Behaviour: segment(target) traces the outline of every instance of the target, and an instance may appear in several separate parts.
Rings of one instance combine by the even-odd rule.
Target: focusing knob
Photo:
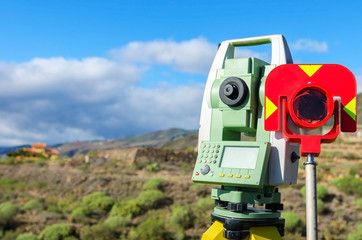
[[[243,103],[245,100],[247,96],[247,86],[245,82],[241,79],[236,77],[230,77],[226,79],[222,82],[222,83],[219,90],[219,95],[222,102],[229,106],[235,107]]]

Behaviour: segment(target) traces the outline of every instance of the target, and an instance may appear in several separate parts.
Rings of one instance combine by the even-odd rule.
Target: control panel
[[[267,173],[266,169],[267,169],[270,151],[271,146],[269,142],[253,142],[231,141],[223,141],[219,142],[213,141],[204,141],[200,144],[199,151],[194,170],[192,179],[194,182],[203,183],[226,184],[230,186],[246,185],[252,187],[258,186],[262,187],[261,184],[265,182],[264,180]]]

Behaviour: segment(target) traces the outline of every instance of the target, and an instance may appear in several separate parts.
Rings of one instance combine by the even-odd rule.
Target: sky
[[[221,1],[217,0],[201,1],[109,0],[105,1],[85,0],[27,0],[7,1],[0,1],[0,146],[9,146],[39,142],[50,144],[85,140],[112,139],[176,127],[192,130],[198,129],[202,97],[207,75],[219,43],[225,40],[274,34],[283,34],[289,45],[295,63],[338,63],[350,69],[357,79],[358,92],[362,92],[362,74],[361,47],[362,1],[265,1]],[[240,49],[241,55],[259,57],[265,60],[270,59],[270,46]]]

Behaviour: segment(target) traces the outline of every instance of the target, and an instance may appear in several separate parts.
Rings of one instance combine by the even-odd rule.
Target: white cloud
[[[164,40],[159,40],[147,42],[131,42],[122,48],[110,50],[110,54],[124,62],[142,63],[150,65],[155,64],[170,65],[173,69],[189,73],[201,73],[206,74],[209,70],[211,62],[215,54],[217,49],[216,45],[209,42],[203,38],[196,38],[188,41],[178,42],[171,40],[166,41]]]
[[[320,53],[329,51],[328,50],[328,45],[326,41],[320,42],[315,40],[309,39],[301,39],[291,44],[291,47],[292,49],[298,51],[296,50],[311,52],[318,52]]]
[[[160,83],[152,88],[143,88],[139,86],[140,81],[148,81],[143,78],[145,72],[151,69],[156,64],[162,64],[185,73],[207,73],[217,47],[203,39],[199,38],[192,40],[178,43],[173,41],[136,43],[146,47],[145,55],[141,56],[142,51],[133,44],[129,44],[118,52],[117,58],[106,58],[94,57],[81,59],[49,58],[35,58],[27,62],[17,63],[0,62],[0,96],[0,145],[14,145],[30,143],[37,141],[52,143],[89,139],[112,138],[174,127],[197,129],[204,85],[191,80],[186,83],[179,83],[175,86],[168,83]],[[134,51],[135,56],[131,58],[126,57]],[[188,78],[193,79],[192,74]]]
[[[174,127],[179,127],[189,129],[197,129],[199,124],[199,116],[204,85],[194,80],[203,74],[205,79],[217,49],[216,45],[209,42],[202,37],[181,42],[163,40],[146,42],[132,42],[120,48],[111,50],[109,58],[91,57],[80,59],[66,59],[61,57],[47,58],[35,58],[27,62],[17,63],[0,62],[0,98],[0,145],[13,145],[31,143],[37,141],[52,143],[90,139],[112,138]],[[144,79],[148,71],[161,77],[156,82],[152,79],[152,88],[141,87],[140,83],[146,82],[151,79]],[[265,54],[243,49],[236,52],[239,57],[250,56],[264,58]],[[180,73],[187,79],[183,82],[178,81],[166,82],[161,78],[174,79]],[[155,65],[163,65],[162,69],[159,74]]]

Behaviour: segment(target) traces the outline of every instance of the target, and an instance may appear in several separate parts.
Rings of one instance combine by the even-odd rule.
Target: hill
[[[105,150],[118,149],[131,148],[135,148],[139,147],[148,148],[164,146],[168,146],[169,143],[190,136],[197,134],[197,131],[190,131],[182,129],[174,128],[172,129],[158,131],[146,134],[142,134],[134,136],[127,137],[120,139],[105,140],[91,141],[81,141],[55,145],[51,147],[59,151],[61,156],[69,156],[71,157],[80,154],[85,154],[91,151]],[[186,142],[181,143],[177,145],[179,149],[185,149],[189,147],[195,147],[198,141]]]

